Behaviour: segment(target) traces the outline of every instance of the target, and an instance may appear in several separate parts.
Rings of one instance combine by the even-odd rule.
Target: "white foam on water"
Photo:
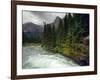
[[[74,66],[79,66],[79,65],[75,63],[75,62],[68,58],[58,53],[52,53],[47,51],[41,48],[43,47],[40,46],[26,46],[28,47],[23,47],[23,53],[22,60],[23,58],[22,62],[23,60],[22,65],[23,69],[27,69],[40,68],[64,68]]]

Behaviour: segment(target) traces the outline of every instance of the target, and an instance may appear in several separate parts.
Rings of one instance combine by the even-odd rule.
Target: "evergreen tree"
[[[52,40],[53,44],[52,42],[54,48],[56,45],[56,37],[55,26],[53,24],[52,29]]]
[[[57,44],[60,45],[63,39],[63,24],[61,19],[60,19],[57,31]]]
[[[46,22],[44,22],[44,26],[43,35],[42,45],[46,45],[47,39],[46,40],[47,36],[46,38],[47,34],[47,30],[46,32],[47,27]]]

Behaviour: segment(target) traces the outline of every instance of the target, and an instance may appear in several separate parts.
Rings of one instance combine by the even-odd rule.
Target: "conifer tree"
[[[57,46],[56,45],[56,34],[55,29],[55,25],[53,25],[52,28],[52,37],[53,47]]]

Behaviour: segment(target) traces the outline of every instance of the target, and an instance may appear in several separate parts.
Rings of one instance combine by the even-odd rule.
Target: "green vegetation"
[[[42,47],[46,49],[55,53],[57,52],[62,54],[73,59],[75,61],[81,65],[89,65],[89,45],[87,41],[89,40],[84,40],[86,39],[84,38],[89,36],[89,23],[84,20],[84,19],[86,16],[78,14],[74,14],[68,13],[69,14],[65,14],[67,15],[62,19],[59,18],[59,23],[57,27],[55,24],[56,23],[50,24],[46,24],[44,21],[44,30],[42,43]],[[89,18],[88,16],[87,20]]]

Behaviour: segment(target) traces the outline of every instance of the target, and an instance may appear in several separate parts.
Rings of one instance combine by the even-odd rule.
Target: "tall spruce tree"
[[[55,29],[55,25],[53,23],[52,30],[52,37],[53,47],[57,46],[56,45],[56,34]]]

